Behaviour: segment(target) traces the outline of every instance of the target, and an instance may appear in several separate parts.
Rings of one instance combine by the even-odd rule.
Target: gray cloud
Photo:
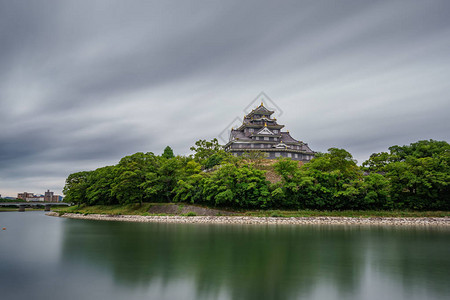
[[[197,139],[216,137],[236,116],[242,117],[244,108],[262,91],[266,92],[284,112],[280,120],[294,137],[309,143],[313,150],[324,151],[331,147],[347,148],[361,163],[373,152],[384,151],[393,144],[406,144],[422,139],[448,140],[450,129],[449,113],[450,75],[450,4],[446,1],[354,1],[225,1],[180,1],[168,3],[157,1],[41,1],[35,4],[0,0],[0,169],[0,194],[12,196],[23,190],[40,193],[49,188],[60,192],[69,173],[116,163],[122,157],[139,151],[161,153],[166,145],[171,145],[178,154],[189,154],[189,148]]]

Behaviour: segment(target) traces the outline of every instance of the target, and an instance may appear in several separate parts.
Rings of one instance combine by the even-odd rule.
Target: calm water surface
[[[63,219],[45,216],[43,212],[0,212],[0,226],[7,229],[0,231],[0,299],[250,299],[450,299],[450,229],[380,227],[212,225],[147,224]]]

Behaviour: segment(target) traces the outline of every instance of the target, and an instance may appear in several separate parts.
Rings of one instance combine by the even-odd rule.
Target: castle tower
[[[310,160],[314,157],[314,152],[308,146],[308,144],[293,138],[288,131],[281,131],[286,126],[278,124],[276,119],[271,117],[274,111],[268,110],[261,101],[261,105],[252,110],[249,114],[245,116],[242,125],[236,129],[232,128],[231,131],[229,141],[224,147],[224,149],[236,156],[240,156],[246,152],[259,151],[265,153],[266,158],[273,159],[280,157],[288,157],[294,160],[302,161],[306,162]]]

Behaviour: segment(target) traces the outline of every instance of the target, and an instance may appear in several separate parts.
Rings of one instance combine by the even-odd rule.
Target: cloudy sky
[[[48,188],[60,194],[67,174],[117,163],[121,157],[138,152],[161,153],[167,144],[178,154],[187,154],[196,140],[218,137],[244,114],[245,109],[263,91],[281,111],[278,119],[295,138],[307,142],[314,151],[325,151],[331,147],[346,148],[361,163],[373,152],[386,151],[389,146],[406,144],[425,139],[450,140],[450,1],[361,1],[130,1],[18,1],[0,0],[0,195],[13,196],[22,191],[42,193]]]

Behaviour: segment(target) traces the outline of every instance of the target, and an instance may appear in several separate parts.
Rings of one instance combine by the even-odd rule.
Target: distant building
[[[17,199],[20,199],[25,201],[26,200],[28,199],[26,198],[30,198],[34,197],[34,193],[31,193],[26,192],[22,193],[18,193]]]
[[[28,202],[58,202],[62,201],[62,196],[58,195],[54,195],[54,193],[49,190],[47,190],[44,195],[34,195],[34,193],[30,193],[26,192],[22,193],[18,193],[18,194],[17,198],[20,199],[24,200]]]
[[[29,202],[44,202],[44,198],[43,195],[33,195],[33,197],[30,197],[26,198],[26,201]]]
[[[283,125],[278,124],[276,119],[270,117],[274,112],[267,109],[261,101],[261,105],[254,109],[247,115],[244,118],[242,125],[236,129],[232,128],[229,141],[224,147],[226,151],[230,152],[235,156],[240,156],[246,152],[259,151],[266,154],[266,158],[273,159],[280,157],[288,157],[294,160],[306,162],[310,160],[314,157],[315,152],[310,149],[307,143],[302,142],[295,139],[290,135],[289,131],[282,131]]]
[[[52,192],[48,190],[45,193],[44,197],[44,201],[47,202],[59,202],[60,200],[60,196],[58,195],[54,195],[54,192]]]

